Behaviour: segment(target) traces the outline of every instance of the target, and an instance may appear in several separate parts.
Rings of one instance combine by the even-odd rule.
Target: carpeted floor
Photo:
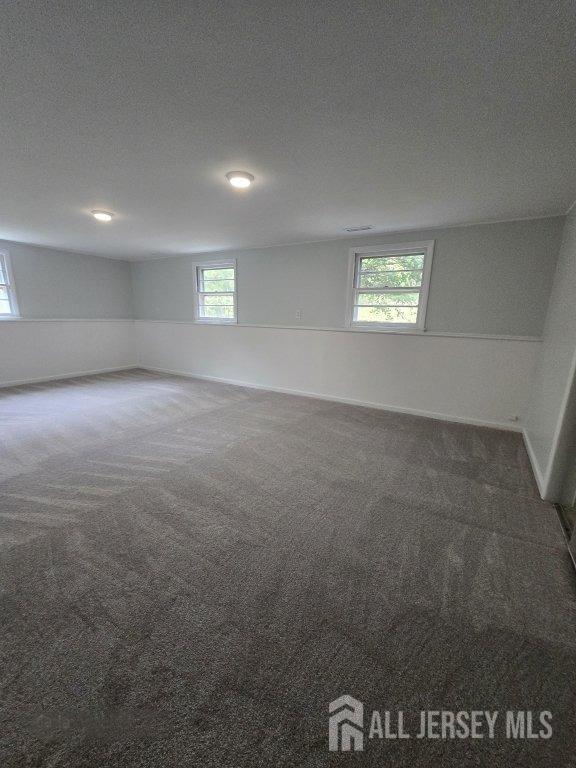
[[[553,508],[539,500],[520,435],[139,371],[3,390],[0,394],[0,610],[1,634],[0,766],[142,767],[195,766],[226,768],[348,765],[422,768],[468,766],[559,768],[576,765],[576,582]],[[548,740],[391,740],[365,738],[363,754],[345,755],[328,752],[328,702],[347,692],[364,702],[365,710],[404,710],[408,726],[420,710],[551,710],[554,735]]]

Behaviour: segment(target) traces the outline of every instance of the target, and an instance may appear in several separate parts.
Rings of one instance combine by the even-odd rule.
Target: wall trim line
[[[526,449],[540,494],[544,500],[547,487],[546,478],[541,469],[538,461],[530,438],[527,429],[523,427],[522,434]]]
[[[569,407],[571,395],[576,377],[576,351],[572,358],[568,380],[563,395],[545,468],[541,468],[534,452],[527,428],[522,429],[525,444],[542,498],[549,501],[558,502],[561,495],[561,487],[554,474],[556,465],[559,460],[558,455],[562,437],[562,433],[566,423],[566,416]]]
[[[545,479],[544,489],[547,497],[555,501],[559,500],[561,496],[561,484],[562,480],[558,478],[558,463],[562,460],[559,455],[563,433],[566,428],[567,414],[570,406],[571,398],[576,379],[576,349],[571,359],[571,363],[566,385],[563,394],[558,415],[556,422],[546,468],[544,475]]]
[[[132,263],[156,261],[161,261],[172,258],[181,258],[191,256],[203,258],[209,256],[221,257],[232,252],[241,253],[265,250],[273,248],[345,242],[360,238],[383,238],[399,236],[421,235],[428,232],[501,224],[510,224],[541,220],[558,219],[564,218],[567,214],[562,211],[553,213],[501,219],[487,219],[479,221],[470,221],[458,223],[433,225],[416,228],[412,226],[396,229],[387,229],[379,231],[372,230],[365,233],[352,233],[348,235],[338,235],[309,240],[286,241],[274,243],[269,245],[254,245],[234,246],[222,249],[207,251],[183,251],[175,253],[154,253],[123,257],[107,255],[104,258],[119,259]]]
[[[528,336],[498,335],[418,330],[398,330],[362,328],[299,326],[244,323],[205,323],[192,320],[174,320],[118,318],[37,318],[15,317],[0,317],[0,324],[7,323],[143,323],[192,325],[201,327],[258,328],[277,330],[318,331],[316,332],[371,334],[378,333],[392,335],[450,338],[479,339],[502,341],[535,342],[542,342],[542,337]]]
[[[44,377],[23,379],[4,382],[0,382],[0,389],[47,382],[56,382],[56,381],[82,377],[101,374],[118,372],[132,370],[141,368],[141,365],[133,364],[123,366],[93,370],[72,372],[73,373],[60,374]]]
[[[423,417],[441,421],[466,424],[513,432],[521,432],[521,427],[515,423],[489,421],[472,417],[464,417],[418,409],[414,409],[331,395],[318,394],[312,391],[280,387],[272,385],[263,385],[245,381],[199,374],[177,370],[156,367],[141,363],[137,367],[143,370],[225,384],[264,391],[268,391],[357,406]]]
[[[192,320],[172,320],[144,319],[140,318],[133,321],[137,323],[173,324],[190,325],[205,328],[220,328],[224,327],[231,328],[259,328],[277,330],[287,330],[327,332],[334,333],[375,334],[398,335],[407,336],[474,339],[482,339],[499,341],[542,342],[542,337],[479,334],[414,330],[397,330],[361,328],[357,327],[318,327],[240,323],[205,323]]]
[[[5,316],[0,318],[0,323],[49,323],[56,322],[93,323],[134,323],[134,318],[34,318],[11,316]]]

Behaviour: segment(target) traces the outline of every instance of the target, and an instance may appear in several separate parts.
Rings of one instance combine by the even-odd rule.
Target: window
[[[400,328],[424,329],[426,309],[434,242],[429,242],[354,249],[351,253],[350,279],[352,286],[349,314],[349,324],[353,326],[389,329]]]
[[[0,317],[18,316],[18,308],[14,284],[10,264],[9,257],[7,253],[0,252]]]
[[[231,323],[236,322],[236,268],[235,263],[213,263],[196,266],[196,288],[197,298],[196,317],[199,322]]]

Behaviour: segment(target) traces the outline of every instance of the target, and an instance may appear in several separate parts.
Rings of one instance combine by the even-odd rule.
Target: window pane
[[[11,314],[10,305],[7,299],[5,299],[0,296],[0,314]]]
[[[234,292],[234,280],[205,280],[200,281],[200,289],[204,292]]]
[[[382,323],[415,324],[417,321],[417,307],[354,307],[354,321],[362,323]]]
[[[424,262],[424,254],[414,254],[412,255],[391,256],[389,257],[381,256],[361,258],[361,271],[383,271],[406,270],[422,270]]]
[[[422,282],[422,271],[384,271],[379,273],[367,274],[360,273],[360,288],[413,287],[420,287]]]
[[[362,305],[414,306],[418,307],[419,293],[415,292],[414,293],[402,292],[398,293],[388,292],[383,293],[358,293],[357,298],[357,304]]]
[[[234,319],[234,308],[231,306],[199,306],[199,315],[201,318],[214,319]]]
[[[234,280],[234,268],[216,268],[208,269],[204,268],[202,271],[203,278],[206,280],[219,280],[223,279]]]
[[[200,296],[200,303],[205,306],[214,306],[223,305],[234,306],[234,299],[233,294],[215,294],[213,295],[206,295]]]

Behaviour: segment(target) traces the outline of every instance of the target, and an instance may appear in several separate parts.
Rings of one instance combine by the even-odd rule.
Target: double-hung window
[[[236,323],[237,317],[236,267],[234,262],[225,263],[209,263],[196,266],[196,319],[201,322],[218,323]]]
[[[18,317],[18,309],[16,295],[12,273],[8,254],[0,252],[0,318],[5,317]]]
[[[350,270],[352,286],[349,307],[349,324],[356,327],[390,329],[424,329],[434,241],[427,242],[352,249]]]

